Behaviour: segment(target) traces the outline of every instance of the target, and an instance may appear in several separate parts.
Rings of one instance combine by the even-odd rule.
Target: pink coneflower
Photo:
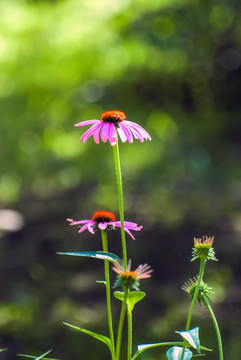
[[[126,270],[124,266],[117,262],[114,263],[114,265],[113,269],[118,275],[115,285],[116,286],[123,285],[121,286],[130,288],[132,287],[137,290],[139,289],[139,280],[147,278],[149,278],[151,275],[152,270],[151,270],[149,265],[145,264],[144,265],[140,265],[133,271],[131,271],[131,262],[129,259],[128,265]]]
[[[139,125],[133,122],[126,120],[126,116],[124,112],[117,110],[113,111],[108,111],[104,112],[101,116],[101,120],[91,120],[83,121],[74,125],[77,127],[79,126],[92,125],[82,136],[80,139],[80,143],[83,139],[84,144],[89,137],[93,135],[95,143],[99,144],[99,135],[103,142],[109,141],[112,146],[116,145],[116,140],[117,132],[122,142],[127,142],[132,143],[134,138],[139,140],[142,142],[146,139],[151,140],[150,136],[145,129],[144,129]]]
[[[72,219],[67,219],[70,223],[70,225],[80,225],[78,232],[80,233],[86,230],[89,230],[93,235],[98,229],[105,230],[111,230],[116,228],[114,227],[121,227],[121,222],[116,220],[115,216],[112,212],[108,211],[96,211],[93,215],[91,220],[85,220],[75,221]],[[132,222],[124,221],[124,230],[133,238],[131,239],[135,239],[130,230],[140,231],[142,228],[142,226],[137,226],[137,224]]]

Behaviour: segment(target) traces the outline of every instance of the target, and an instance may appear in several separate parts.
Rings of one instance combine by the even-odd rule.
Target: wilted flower
[[[149,278],[152,271],[149,265],[145,264],[143,265],[139,265],[136,270],[132,271],[131,270],[131,262],[129,259],[128,265],[126,270],[124,266],[124,265],[117,262],[114,263],[114,265],[113,269],[118,275],[118,276],[115,282],[115,286],[119,286],[121,285],[124,287],[130,288],[134,288],[135,290],[139,290],[139,280],[147,278]]]
[[[217,261],[216,257],[215,256],[214,248],[212,246],[214,240],[214,236],[212,237],[208,236],[204,236],[201,238],[194,238],[194,246],[192,256],[192,261],[198,258],[203,258],[207,260],[213,260]]]
[[[209,294],[214,294],[211,287],[202,280],[201,280],[200,284],[197,298],[200,304],[201,304],[201,301],[203,301],[203,296],[205,296],[209,301]],[[192,279],[190,279],[182,286],[182,290],[186,291],[190,296],[192,298],[193,298],[196,288],[198,280],[198,276],[197,276]]]
[[[75,221],[72,219],[67,219],[70,223],[70,225],[80,225],[78,232],[80,233],[86,230],[89,230],[93,235],[98,229],[105,230],[112,230],[116,228],[114,227],[121,227],[121,221],[116,221],[115,215],[112,212],[108,211],[96,211],[93,215],[91,220],[85,220]],[[132,222],[124,221],[124,230],[133,238],[131,239],[135,239],[130,230],[140,231],[142,228],[142,226],[138,226],[137,224]]]
[[[127,142],[132,143],[134,138],[139,140],[142,142],[146,139],[151,140],[150,136],[145,129],[144,129],[139,125],[133,122],[126,120],[126,116],[124,112],[117,110],[112,111],[107,111],[102,114],[100,120],[91,120],[83,121],[74,125],[77,127],[88,125],[92,125],[82,136],[80,139],[80,143],[82,141],[85,143],[89,137],[93,135],[95,143],[99,144],[99,136],[101,136],[102,141],[105,142],[109,141],[112,146],[116,145],[116,138],[118,134],[122,142]]]

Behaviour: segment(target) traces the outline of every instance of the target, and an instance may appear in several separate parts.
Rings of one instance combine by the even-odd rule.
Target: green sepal
[[[196,349],[199,354],[200,354],[200,347],[199,332],[199,328],[197,327],[194,328],[187,331],[174,331],[177,333],[181,335],[188,343],[189,344],[195,349]]]
[[[132,291],[128,293],[126,301],[128,307],[128,311],[131,313],[136,303],[142,300],[145,296],[146,295],[145,292],[137,291]],[[118,299],[122,301],[124,301],[124,292],[116,291],[114,292],[114,296]]]
[[[173,346],[167,350],[166,354],[169,360],[180,360],[182,355],[183,349],[183,347],[177,346]],[[186,349],[185,349],[183,357],[183,360],[187,360],[191,359],[193,354],[192,353],[190,350]]]
[[[18,354],[18,356],[20,356],[32,359],[38,360],[42,359],[43,360],[60,360],[58,359],[48,358],[44,357],[49,354],[52,350],[49,350],[43,354],[39,356],[34,356],[23,354]]]
[[[137,347],[138,350],[134,355],[131,360],[133,360],[137,358],[143,351],[157,347],[166,346],[178,345],[183,346],[183,342],[162,342],[158,343],[142,344],[140,344]]]
[[[116,255],[112,253],[100,251],[91,251],[89,252],[57,252],[57,254],[62,255],[76,256],[85,257],[89,257],[98,259],[107,260],[112,262],[116,262],[117,261],[120,265],[121,263],[121,262],[120,258]]]
[[[109,338],[105,336],[88,330],[72,325],[68,323],[64,322],[63,324],[68,326],[74,329],[82,332],[104,343],[109,347],[110,351],[112,351],[111,344],[111,342]]]

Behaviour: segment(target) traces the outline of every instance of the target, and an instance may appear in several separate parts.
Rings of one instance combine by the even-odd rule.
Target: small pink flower
[[[112,146],[116,145],[116,138],[118,134],[122,142],[127,142],[132,143],[134,138],[139,140],[142,142],[146,139],[151,140],[151,138],[147,131],[139,125],[133,122],[126,120],[126,116],[124,112],[116,110],[114,111],[108,111],[104,112],[101,116],[101,120],[91,120],[83,121],[75,125],[76,127],[88,125],[93,125],[81,136],[80,141],[86,142],[90,136],[94,135],[93,136],[95,143],[99,144],[99,135],[104,143],[105,142],[109,141]]]
[[[125,269],[123,264],[121,265],[120,263],[116,262],[114,264],[113,270],[118,274],[117,281],[116,279],[115,286],[123,285],[121,286],[126,287],[130,288],[132,287],[137,290],[138,290],[139,286],[139,280],[151,277],[151,274],[152,270],[151,270],[149,265],[145,264],[144,265],[140,265],[133,271],[131,271],[131,261],[129,260],[128,264],[127,269]]]
[[[107,211],[96,211],[93,215],[91,220],[85,220],[75,221],[72,219],[67,219],[70,223],[70,225],[80,225],[78,232],[80,233],[86,230],[89,230],[93,235],[98,229],[105,230],[111,230],[116,228],[114,227],[121,227],[121,221],[116,221],[115,215],[111,212]],[[140,231],[142,228],[142,226],[137,226],[137,224],[132,222],[124,221],[124,230],[133,238],[131,239],[135,239],[130,230]]]

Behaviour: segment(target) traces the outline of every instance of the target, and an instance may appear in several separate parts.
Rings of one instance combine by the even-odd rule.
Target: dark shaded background
[[[66,223],[66,218],[87,219],[98,209],[112,210],[118,215],[118,207],[112,150],[109,144],[95,144],[91,138],[86,144],[78,144],[78,140],[85,129],[74,128],[73,124],[88,119],[99,119],[102,112],[115,109],[123,110],[129,119],[142,125],[152,136],[152,142],[120,145],[125,197],[126,219],[144,225],[143,231],[137,234],[135,242],[128,238],[128,254],[134,266],[147,261],[154,270],[153,277],[142,282],[140,290],[147,291],[147,297],[135,307],[134,326],[134,349],[138,343],[180,340],[174,330],[184,330],[190,298],[180,289],[183,283],[198,272],[198,262],[190,263],[193,236],[215,235],[215,249],[219,262],[208,263],[205,279],[214,289],[213,306],[222,330],[225,359],[234,360],[240,358],[241,346],[240,315],[241,188],[240,175],[241,141],[240,98],[241,56],[240,49],[241,29],[240,2],[233,0],[195,1],[183,0],[86,0],[44,1],[2,0],[0,4],[0,145],[0,232],[1,285],[0,308],[0,345],[9,349],[0,355],[3,360],[15,359],[17,353],[40,354],[52,348],[52,357],[68,360],[91,359],[107,359],[107,350],[104,345],[62,325],[63,320],[107,335],[104,289],[94,281],[103,277],[101,261],[57,256],[56,251],[84,251],[101,249],[100,235],[79,234]],[[201,344],[217,350],[215,333],[207,311],[197,306],[192,325],[200,327]],[[116,231],[109,235],[110,251],[120,254],[120,233]],[[165,358],[165,351],[154,349],[141,355],[140,359],[151,360]],[[114,312],[118,318],[119,306],[117,300],[113,300]],[[219,358],[216,352],[205,357],[210,360]]]

